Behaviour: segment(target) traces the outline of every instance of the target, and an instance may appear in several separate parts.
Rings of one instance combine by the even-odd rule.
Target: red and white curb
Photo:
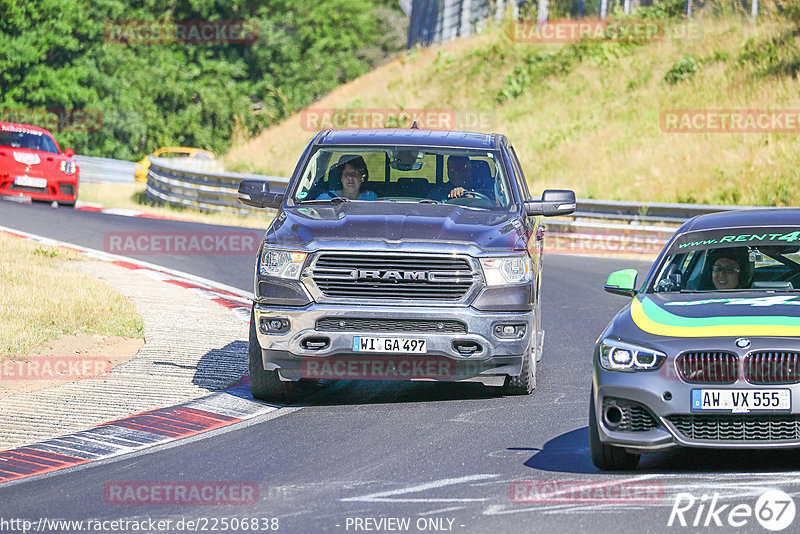
[[[244,421],[274,411],[279,408],[255,401],[250,394],[249,380],[244,380],[234,386],[176,406],[151,410],[118,420],[109,422],[90,429],[0,452],[0,484],[126,454]]]
[[[32,240],[46,245],[53,246],[80,253],[92,258],[108,262],[121,267],[134,270],[141,270],[149,277],[187,289],[201,296],[219,304],[231,310],[241,319],[249,322],[252,299],[252,294],[237,289],[227,285],[180,271],[167,268],[146,262],[101,251],[66,242],[56,240],[10,228],[0,226],[0,232],[19,238]]]
[[[111,208],[103,206],[102,204],[77,201],[74,210],[83,211],[130,217],[136,217],[156,219],[180,221],[187,221],[181,218],[156,215],[136,210],[120,208]]]
[[[240,383],[220,391],[172,407],[155,409],[118,420],[105,423],[90,429],[0,452],[0,484],[125,454],[247,420],[279,409],[254,400],[250,392],[249,380],[245,379]],[[70,250],[129,269],[141,270],[148,276],[189,290],[234,311],[244,322],[250,319],[251,295],[232,287],[186,273],[17,230],[0,226],[0,231],[8,235]]]

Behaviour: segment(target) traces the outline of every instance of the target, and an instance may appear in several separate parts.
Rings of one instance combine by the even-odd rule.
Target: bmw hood
[[[671,338],[746,337],[787,337],[800,336],[800,293],[762,293],[749,291],[745,294],[733,292],[691,293],[654,293],[637,295],[628,307],[622,310],[613,321],[609,332],[622,338],[635,339],[665,340]]]

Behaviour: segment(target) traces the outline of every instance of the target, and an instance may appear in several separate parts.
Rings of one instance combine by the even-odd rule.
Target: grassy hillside
[[[336,90],[310,108],[380,108],[480,110],[493,119],[483,130],[506,133],[518,151],[533,192],[549,187],[574,188],[580,197],[675,202],[770,205],[800,205],[800,147],[797,133],[665,133],[658,122],[663,110],[686,109],[800,109],[800,28],[790,18],[762,17],[757,25],[736,15],[721,19],[698,19],[689,23],[675,20],[658,42],[551,44],[527,44],[512,41],[505,28],[489,27],[480,35],[441,46],[414,50]],[[288,176],[313,132],[305,130],[297,114],[228,153],[228,162],[237,169]]]

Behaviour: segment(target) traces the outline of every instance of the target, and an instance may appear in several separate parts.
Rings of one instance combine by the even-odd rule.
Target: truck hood
[[[288,208],[281,212],[275,220],[267,237],[268,243],[276,243],[306,246],[313,242],[334,241],[370,240],[388,242],[441,242],[473,245],[485,250],[524,250],[526,245],[525,231],[516,213],[502,212],[453,205],[381,202],[346,202],[336,205],[312,205]]]

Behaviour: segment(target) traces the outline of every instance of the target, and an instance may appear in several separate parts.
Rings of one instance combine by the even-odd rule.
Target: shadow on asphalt
[[[323,406],[434,402],[500,398],[495,389],[475,383],[422,382],[404,381],[381,381],[340,380],[323,382],[320,390],[296,402],[291,406]]]
[[[192,381],[197,386],[211,390],[216,390],[237,382],[248,376],[248,342],[243,340],[237,340],[221,348],[212,350],[203,355],[197,363],[196,371]]]
[[[678,448],[667,452],[643,455],[638,467],[631,471],[606,472],[629,475],[652,474],[676,474],[709,473],[787,472],[800,470],[800,449],[742,450],[722,449]],[[543,471],[582,474],[596,474],[603,473],[592,464],[589,449],[588,427],[583,427],[560,435],[547,442],[541,450],[529,449],[537,452],[523,463],[527,467]]]

